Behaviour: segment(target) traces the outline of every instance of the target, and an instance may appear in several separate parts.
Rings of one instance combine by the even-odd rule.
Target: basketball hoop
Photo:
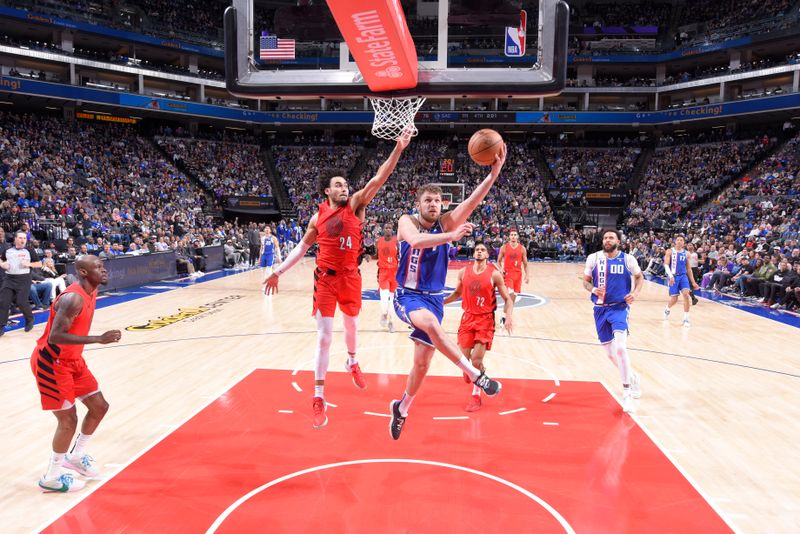
[[[443,211],[447,211],[449,208],[452,202],[450,199],[442,199],[442,203]]]
[[[414,97],[392,98],[370,97],[370,101],[374,110],[374,120],[371,133],[378,138],[394,141],[401,138],[408,139],[417,135],[419,131],[414,124],[414,118],[417,112],[425,101],[425,97]]]

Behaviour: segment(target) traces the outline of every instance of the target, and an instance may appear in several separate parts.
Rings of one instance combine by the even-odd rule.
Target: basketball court
[[[402,393],[413,347],[403,328],[392,334],[378,328],[379,302],[370,299],[375,263],[363,264],[366,298],[360,321],[359,354],[369,389],[357,390],[344,372],[336,372],[345,357],[341,322],[337,317],[328,387],[328,425],[318,431],[311,427],[312,363],[316,335],[310,315],[313,260],[307,259],[284,277],[278,296],[263,296],[260,271],[235,273],[103,307],[96,312],[93,330],[124,328],[120,344],[87,347],[86,357],[112,407],[89,451],[103,468],[102,475],[77,494],[42,494],[35,485],[47,460],[54,419],[40,410],[27,359],[42,326],[29,335],[17,330],[5,335],[2,367],[7,386],[0,395],[8,415],[2,430],[10,467],[8,485],[0,492],[1,520],[6,532],[67,531],[90,524],[99,531],[307,531],[366,532],[427,532],[453,530],[567,532],[693,531],[792,532],[799,523],[794,453],[800,372],[794,360],[797,328],[703,299],[693,310],[691,329],[661,319],[665,288],[649,281],[632,309],[631,347],[633,363],[644,379],[636,416],[622,415],[617,373],[596,342],[591,306],[579,282],[580,264],[536,264],[515,312],[515,336],[498,336],[485,364],[504,384],[503,392],[474,414],[462,410],[471,393],[456,367],[437,354],[399,442],[388,434],[388,402]],[[454,334],[461,311],[447,308],[444,327]]]

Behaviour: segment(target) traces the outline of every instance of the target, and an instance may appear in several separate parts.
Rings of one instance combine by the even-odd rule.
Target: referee
[[[15,233],[14,246],[5,250],[0,253],[0,268],[6,272],[0,290],[0,336],[4,335],[4,329],[9,315],[11,304],[15,300],[25,319],[25,332],[31,331],[34,325],[34,318],[29,301],[29,297],[32,280],[30,268],[38,268],[42,265],[36,252],[31,248],[27,248],[27,236],[25,232],[19,231]]]

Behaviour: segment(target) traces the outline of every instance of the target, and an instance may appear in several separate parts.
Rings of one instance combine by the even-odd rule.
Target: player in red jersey
[[[384,236],[377,241],[378,263],[378,281],[380,298],[381,312],[380,323],[381,327],[388,327],[390,332],[394,332],[394,328],[391,320],[390,311],[393,307],[393,295],[398,286],[396,278],[398,263],[398,243],[391,222],[384,225]]]
[[[319,177],[319,192],[327,198],[319,206],[319,211],[311,219],[303,238],[271,276],[265,280],[265,293],[270,294],[277,291],[279,277],[295,265],[315,242],[319,244],[314,275],[313,315],[316,320],[318,333],[315,357],[315,385],[312,406],[314,428],[321,428],[327,424],[324,384],[329,363],[334,314],[337,303],[343,314],[344,326],[348,357],[345,366],[357,387],[364,389],[366,385],[356,357],[356,343],[357,321],[361,306],[362,281],[358,265],[366,207],[392,173],[404,149],[408,146],[410,138],[402,138],[397,141],[395,148],[370,181],[360,190],[350,196],[348,184],[341,171],[332,171]]]
[[[517,229],[511,229],[509,233],[509,240],[499,250],[497,262],[502,270],[505,284],[514,300],[521,291],[524,270],[524,283],[528,284],[529,280],[527,252],[524,246],[519,243],[519,235]],[[504,327],[506,319],[504,315],[501,319],[501,327]]]
[[[82,355],[83,345],[95,343],[105,344],[118,342],[122,336],[119,330],[108,331],[99,336],[88,336],[94,312],[97,286],[108,283],[108,274],[101,259],[90,255],[80,258],[75,265],[79,281],[72,284],[56,298],[51,307],[48,323],[31,357],[31,366],[40,393],[42,408],[53,413],[59,422],[52,443],[52,453],[47,472],[39,479],[39,486],[47,492],[66,492],[79,490],[86,484],[63,471],[65,467],[88,477],[94,477],[98,473],[93,460],[85,451],[86,445],[106,413],[109,406],[100,391],[96,380],[87,367]],[[75,404],[76,399],[81,400],[88,409],[77,438],[71,450],[67,453],[68,447],[77,428],[78,419]]]
[[[512,332],[513,299],[507,289],[501,274],[493,265],[488,264],[489,251],[485,244],[477,242],[473,256],[476,262],[459,271],[456,289],[443,302],[447,304],[461,298],[463,313],[459,329],[457,342],[465,357],[469,358],[473,366],[484,373],[483,359],[486,351],[491,350],[495,329],[495,320],[494,313],[497,306],[495,288],[504,300],[505,327],[509,334]],[[481,389],[473,384],[472,397],[465,410],[471,413],[481,408]],[[469,377],[465,374],[465,382],[472,383]]]

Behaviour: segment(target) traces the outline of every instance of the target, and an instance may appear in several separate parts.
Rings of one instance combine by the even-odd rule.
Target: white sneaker
[[[63,466],[68,469],[74,470],[83,476],[90,478],[96,477],[99,473],[95,463],[92,457],[85,453],[79,456],[68,454],[65,457]]]
[[[59,492],[64,493],[77,491],[81,489],[85,486],[85,482],[75,478],[70,474],[65,473],[53,479],[45,479],[43,475],[37,484],[46,492]]]
[[[683,322],[683,326],[684,328],[688,328],[690,327],[690,323],[688,319],[684,319]]]
[[[637,373],[633,373],[632,376],[631,385],[630,390],[631,388],[631,393],[634,399],[637,399],[641,398],[641,386],[640,375]]]
[[[635,413],[635,405],[634,398],[632,393],[629,389],[625,389],[623,394],[622,407],[624,413]]]
[[[670,314],[670,310],[668,308],[664,310],[663,315],[664,320],[668,320]]]
[[[388,323],[388,329],[390,333],[394,333],[395,331],[394,326],[391,320],[389,320]]]
[[[387,326],[387,322],[388,322],[386,314],[382,314],[380,317],[380,324],[381,328],[386,328]]]
[[[762,303],[766,300],[765,297],[762,297],[758,299],[757,302]]]
[[[781,305],[780,303],[776,303],[770,306],[770,308],[774,310],[777,309],[778,309],[782,306]]]

